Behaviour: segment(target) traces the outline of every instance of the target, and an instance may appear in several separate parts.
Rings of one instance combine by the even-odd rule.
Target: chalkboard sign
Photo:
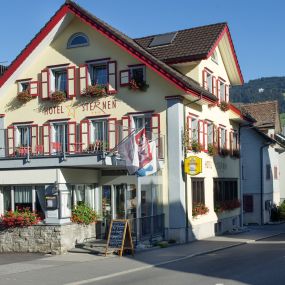
[[[117,250],[120,256],[122,256],[122,254],[125,249],[129,249],[134,253],[133,245],[130,226],[128,222],[128,220],[118,219],[116,220],[112,220],[111,223],[109,231],[107,243],[106,248],[105,255],[109,252],[113,252]]]

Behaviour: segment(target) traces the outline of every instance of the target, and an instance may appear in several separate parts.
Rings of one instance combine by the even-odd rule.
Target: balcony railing
[[[103,140],[95,139],[91,142],[87,142],[77,138],[70,141],[66,135],[61,136],[59,141],[54,140],[47,142],[43,140],[43,136],[39,136],[39,138],[33,139],[30,134],[25,140],[25,144],[18,143],[21,139],[19,134],[17,138],[14,137],[12,143],[7,129],[2,129],[0,132],[0,159],[17,159],[21,158],[31,160],[29,159],[60,156],[61,157],[77,156],[112,155],[118,155],[118,146],[129,137],[117,139],[117,141],[111,143],[107,138]],[[163,135],[152,134],[147,132],[146,137],[148,137],[150,141],[155,141],[157,146],[157,154],[159,159],[164,159],[165,140]],[[109,147],[112,143],[113,147]]]

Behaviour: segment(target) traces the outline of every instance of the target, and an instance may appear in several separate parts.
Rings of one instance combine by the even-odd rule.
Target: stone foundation
[[[91,225],[68,224],[66,225],[39,225],[23,228],[18,228],[0,229],[0,252],[27,252],[42,253],[61,254],[66,252],[70,249],[74,247],[76,243],[82,242],[86,239],[90,239],[95,238],[96,235],[95,224]]]

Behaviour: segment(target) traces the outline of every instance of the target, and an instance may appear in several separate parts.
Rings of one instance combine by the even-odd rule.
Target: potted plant
[[[33,99],[32,95],[27,91],[21,91],[23,92],[19,92],[17,96],[18,101],[19,101],[24,104],[28,102]]]
[[[220,109],[225,112],[226,111],[228,111],[230,107],[229,103],[225,102],[227,101],[224,101],[220,102]]]
[[[51,99],[54,103],[59,104],[66,101],[66,93],[63,91],[54,91],[51,96]]]
[[[137,90],[143,91],[145,92],[149,87],[149,85],[145,82],[147,81],[135,79],[131,79],[129,83],[129,89],[136,91]]]
[[[217,155],[218,151],[217,147],[213,144],[209,143],[207,148],[208,150],[208,155],[213,156]]]
[[[208,213],[209,212],[209,208],[203,204],[201,203],[194,205],[192,211],[192,215],[194,218],[198,216],[199,215],[204,215]]]
[[[230,211],[240,207],[240,201],[237,199],[232,199],[234,200],[230,200],[222,201],[216,204],[214,210],[217,214],[227,211]]]
[[[71,220],[73,223],[89,225],[90,224],[96,223],[97,219],[97,215],[96,212],[83,202],[79,202],[77,206],[75,206],[72,210],[72,215]]]
[[[83,91],[82,95],[88,97],[102,97],[107,95],[107,93],[106,86],[104,85],[96,84],[94,85],[90,85],[86,87]]]

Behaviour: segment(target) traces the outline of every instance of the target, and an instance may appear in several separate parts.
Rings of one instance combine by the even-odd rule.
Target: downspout
[[[187,244],[189,241],[189,230],[188,211],[188,181],[187,177],[188,178],[186,173],[184,173],[184,168],[183,166],[182,170],[184,178],[185,184],[185,221],[186,225],[185,232],[185,240]],[[187,123],[185,118],[186,116],[186,109],[185,107],[195,103],[201,100],[202,99],[202,95],[203,93],[201,91],[199,98],[185,105],[183,104],[183,112],[184,130],[185,133],[185,127]],[[187,152],[185,144],[184,147],[184,161],[187,157]],[[184,162],[183,161],[183,163],[184,166]]]
[[[264,160],[263,153],[263,149],[271,145],[273,143],[267,143],[260,147],[260,168],[261,184],[261,188],[260,192],[261,196],[260,198],[261,214],[261,225],[265,224],[264,223],[264,213],[263,209],[264,203],[264,196],[263,198],[264,190],[264,175],[263,166]]]

